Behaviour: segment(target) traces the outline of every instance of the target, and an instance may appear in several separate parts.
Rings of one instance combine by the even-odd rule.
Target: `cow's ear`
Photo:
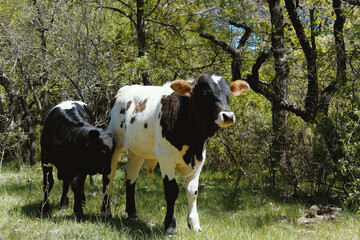
[[[89,133],[89,140],[90,142],[94,142],[98,140],[100,135],[100,132],[97,130],[90,130]]]
[[[182,96],[186,96],[190,97],[193,91],[193,84],[190,83],[190,82],[180,79],[172,82],[170,86],[176,93]]]
[[[242,80],[236,80],[230,84],[231,94],[233,96],[238,96],[249,90],[250,88],[247,82],[246,82]]]

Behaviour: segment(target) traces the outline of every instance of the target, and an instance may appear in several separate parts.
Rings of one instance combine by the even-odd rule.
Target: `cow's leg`
[[[145,162],[146,167],[148,175],[148,178],[152,181],[154,181],[155,176],[154,174],[154,170],[156,166],[158,161],[156,160],[158,159],[146,159]]]
[[[53,168],[48,166],[44,166],[44,164],[42,165],[43,173],[43,190],[44,196],[43,201],[41,205],[40,210],[42,214],[47,214],[49,211],[50,206],[49,203],[49,194],[54,185],[54,181],[52,173]]]
[[[129,219],[133,219],[137,218],[137,215],[135,203],[135,189],[136,181],[139,175],[139,172],[144,163],[144,159],[131,152],[130,151],[130,156],[126,166],[125,168],[126,172],[126,211]]]
[[[189,227],[194,229],[194,231],[201,231],[201,230],[197,208],[196,204],[198,193],[198,185],[199,177],[201,170],[201,168],[199,168],[190,176],[186,178],[186,185],[187,183],[186,190],[186,195],[188,202],[188,218],[187,220]]]
[[[165,231],[168,235],[172,235],[176,233],[176,219],[174,213],[175,202],[178,196],[179,189],[175,177],[175,172],[176,162],[171,151],[166,148],[158,148],[158,157],[160,168],[162,174],[164,187],[165,199],[167,203],[167,209],[165,219],[164,221]]]
[[[80,174],[75,177],[74,182],[72,185],[72,189],[74,193],[74,212],[77,219],[79,220],[83,218],[83,210],[82,206],[84,205],[85,201],[85,195],[84,186],[86,178],[86,174]]]
[[[103,175],[103,192],[104,196],[103,201],[101,208],[101,212],[103,216],[107,217],[111,217],[110,198],[110,188],[113,182],[118,165],[118,159],[122,150],[122,147],[116,147],[112,156],[111,163],[111,171],[109,175]]]
[[[174,178],[170,180],[168,176],[166,175],[163,179],[164,189],[165,195],[165,199],[167,203],[167,209],[164,224],[166,233],[169,235],[172,235],[176,233],[176,219],[174,213],[174,209],[176,198],[177,200],[179,190],[178,185],[175,178]]]
[[[71,182],[71,179],[64,179],[63,182],[63,190],[60,202],[60,209],[66,209],[68,207],[69,203],[68,193]]]

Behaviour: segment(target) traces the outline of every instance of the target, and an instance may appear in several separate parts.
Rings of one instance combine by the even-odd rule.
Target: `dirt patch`
[[[299,225],[300,224],[319,223],[323,221],[328,221],[332,222],[335,220],[336,216],[342,213],[342,209],[330,206],[313,205],[308,211],[306,215],[301,216],[298,220]]]

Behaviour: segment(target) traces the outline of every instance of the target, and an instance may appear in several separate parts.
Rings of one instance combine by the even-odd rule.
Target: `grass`
[[[72,209],[74,196],[70,193],[70,208],[61,211],[57,209],[61,194],[61,182],[56,179],[50,198],[51,210],[51,216],[42,218],[38,212],[42,196],[41,182],[42,174],[40,165],[32,166],[24,166],[18,170],[8,164],[4,164],[1,169],[0,176],[0,239],[170,239],[163,232],[163,222],[166,204],[164,198],[162,180],[157,170],[155,182],[149,183],[144,170],[137,183],[136,198],[139,219],[135,221],[126,221],[125,207],[124,174],[120,168],[117,172],[115,182],[112,189],[112,206],[113,218],[106,221],[100,218],[100,212],[102,179],[100,175],[95,176],[95,186],[91,186],[87,180],[86,185],[87,201],[84,209],[85,219],[81,222],[76,221]],[[187,204],[185,194],[184,181],[179,178],[180,191],[175,210],[178,225],[177,233],[172,239],[360,239],[359,227],[360,221],[358,216],[346,211],[332,222],[324,222],[319,224],[299,225],[296,220],[314,203],[305,203],[288,201],[256,192],[246,188],[240,189],[237,195],[232,189],[232,181],[226,174],[203,172],[200,178],[198,209],[202,228],[202,232],[196,233],[188,229],[186,221],[187,211]]]

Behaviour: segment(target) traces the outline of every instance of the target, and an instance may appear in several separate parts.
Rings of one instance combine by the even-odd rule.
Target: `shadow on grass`
[[[111,218],[105,218],[95,214],[84,214],[84,218],[79,222],[90,222],[94,224],[102,224],[110,228],[114,228],[122,234],[126,234],[132,239],[162,239],[167,237],[166,233],[162,230],[164,226],[156,224],[152,226],[140,219],[132,220],[125,218],[125,216],[115,216]],[[57,222],[58,220],[63,221],[76,222],[78,221],[73,213],[65,215],[59,216],[54,215],[55,211],[60,211],[57,206],[50,204],[50,209],[48,214],[42,216],[40,212],[40,203],[33,202],[19,207],[18,206],[9,210],[9,213],[12,214],[20,213],[30,218],[39,219]]]

